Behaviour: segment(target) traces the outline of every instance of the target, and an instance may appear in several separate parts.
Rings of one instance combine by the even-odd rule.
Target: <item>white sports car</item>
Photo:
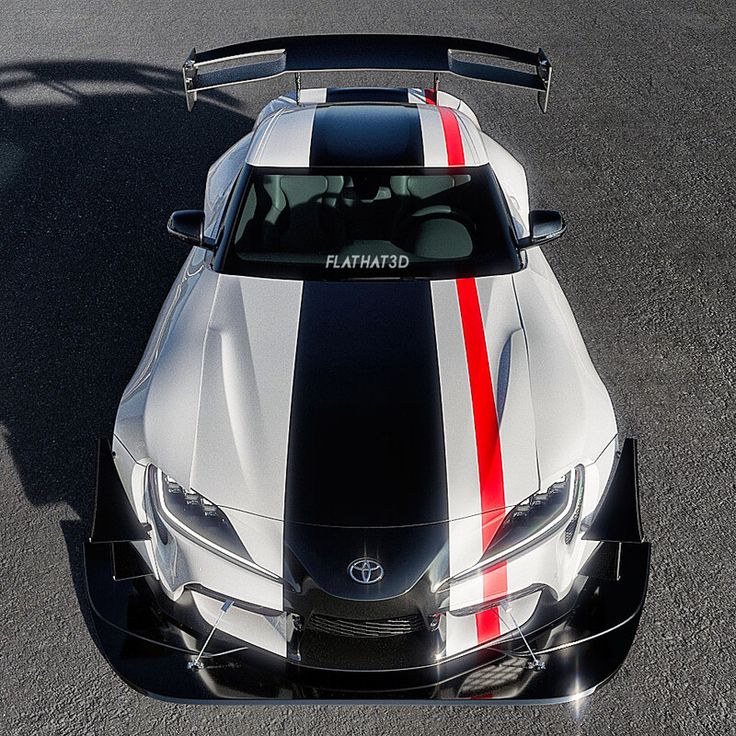
[[[183,69],[188,106],[205,90],[294,72],[297,90],[268,103],[248,134],[211,166],[203,209],[174,212],[168,230],[192,246],[119,407],[112,442],[100,441],[95,519],[85,558],[93,620],[101,649],[125,681],[152,696],[193,701],[273,699],[563,701],[587,695],[616,672],[632,644],[646,592],[650,550],[640,533],[634,440],[619,441],[610,397],[592,365],[570,308],[540,248],[565,230],[559,212],[530,209],[523,166],[481,129],[469,105],[437,88],[440,72],[533,89],[546,111],[552,70],[544,53],[455,38],[361,35],[279,38],[190,54]],[[433,88],[301,88],[302,71],[392,69],[435,72]]]

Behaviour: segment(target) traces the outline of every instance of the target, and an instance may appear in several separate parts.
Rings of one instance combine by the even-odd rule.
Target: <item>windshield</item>
[[[222,269],[225,273],[302,279],[445,278],[510,273],[521,267],[504,198],[489,166],[466,168],[434,169],[251,169]]]

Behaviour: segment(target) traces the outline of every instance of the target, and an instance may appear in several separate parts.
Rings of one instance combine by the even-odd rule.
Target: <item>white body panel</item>
[[[191,476],[187,483],[217,505],[243,510],[274,519],[282,519],[291,390],[301,296],[301,282],[243,278],[235,276],[220,275],[202,358],[202,380]]]

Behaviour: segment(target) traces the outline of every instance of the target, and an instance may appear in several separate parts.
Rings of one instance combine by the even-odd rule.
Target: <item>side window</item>
[[[219,229],[226,203],[235,180],[245,161],[253,134],[249,134],[233,146],[210,167],[207,178],[204,201],[205,223],[205,237],[215,237]]]

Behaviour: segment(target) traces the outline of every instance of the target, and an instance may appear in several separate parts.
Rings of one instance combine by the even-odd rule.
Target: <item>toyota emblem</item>
[[[380,581],[384,575],[384,570],[380,563],[375,560],[368,558],[358,558],[349,564],[348,568],[348,572],[351,578],[356,582],[362,584],[371,584]]]

